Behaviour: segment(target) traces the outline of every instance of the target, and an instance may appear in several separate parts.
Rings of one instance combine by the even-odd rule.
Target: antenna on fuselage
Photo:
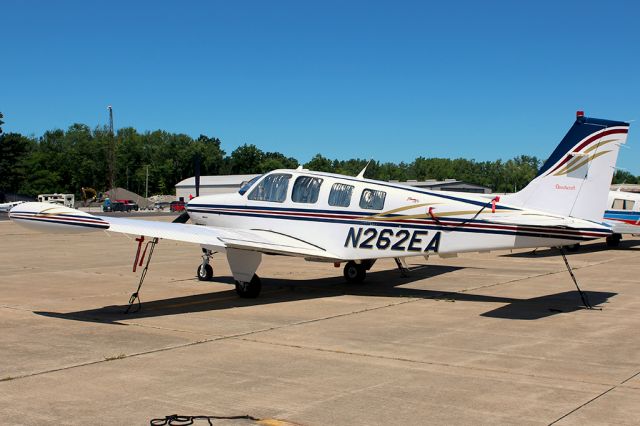
[[[369,166],[372,160],[371,158],[361,171],[357,176],[356,178],[359,179],[363,179],[368,166]]]

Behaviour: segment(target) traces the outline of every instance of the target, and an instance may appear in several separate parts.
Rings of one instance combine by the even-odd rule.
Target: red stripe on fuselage
[[[403,219],[401,217],[391,220],[378,220],[374,217],[320,213],[311,213],[261,210],[253,209],[218,209],[224,211],[242,213],[251,213],[266,214],[274,216],[282,216],[311,217],[358,220],[369,222],[378,222],[378,226],[382,226],[386,223],[398,223],[451,226],[451,228],[462,227],[481,229],[488,229],[530,232],[544,232],[572,236],[580,236],[601,237],[609,234],[605,231],[597,232],[592,232],[576,230],[569,230],[544,227],[538,227],[511,225],[499,225],[488,223],[487,224],[474,222],[470,223],[452,221],[440,218],[437,223],[435,220]]]

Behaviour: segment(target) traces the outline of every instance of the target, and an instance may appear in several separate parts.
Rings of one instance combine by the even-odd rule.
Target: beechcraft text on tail
[[[211,280],[210,256],[216,252],[225,252],[240,297],[257,297],[262,286],[256,273],[264,254],[295,256],[310,260],[344,265],[344,277],[351,282],[362,281],[376,260],[382,258],[396,258],[399,265],[406,257],[438,255],[446,256],[464,252],[561,246],[612,235],[611,227],[601,223],[620,146],[625,143],[629,126],[626,122],[589,118],[579,113],[577,119],[533,180],[521,192],[491,199],[467,194],[424,190],[393,183],[364,179],[364,170],[356,177],[317,172],[300,168],[293,170],[275,170],[252,180],[236,193],[200,196],[189,201],[185,213],[172,223],[93,215],[66,207],[42,203],[24,203],[10,210],[10,218],[21,225],[49,232],[93,232],[124,233],[154,239],[166,239],[195,243],[203,249],[203,257],[197,269],[200,280]]]

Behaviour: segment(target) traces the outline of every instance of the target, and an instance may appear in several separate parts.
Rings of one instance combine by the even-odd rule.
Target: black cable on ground
[[[213,426],[213,421],[216,420],[242,420],[240,419],[255,421],[261,420],[250,415],[228,416],[210,416],[198,415],[194,416],[173,414],[165,417],[150,420],[150,426],[186,426],[194,424],[195,421],[202,420],[207,421],[209,425]]]

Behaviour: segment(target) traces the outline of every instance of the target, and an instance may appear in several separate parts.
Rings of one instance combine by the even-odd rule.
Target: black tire
[[[209,281],[212,279],[213,275],[213,268],[208,264],[204,265],[204,269],[202,264],[200,264],[197,269],[197,276],[199,281]]]
[[[608,247],[618,247],[620,242],[622,238],[622,235],[617,233],[611,235],[606,238],[606,242]]]
[[[361,283],[365,280],[366,276],[366,266],[362,264],[357,264],[352,261],[348,261],[345,265],[343,273],[346,280],[350,283]]]
[[[250,282],[242,282],[236,281],[236,292],[240,297],[245,298],[256,298],[260,295],[262,285],[260,278],[255,273]]]
[[[580,248],[580,243],[576,243],[576,244],[565,246],[565,248],[567,251],[574,252],[578,252]]]

